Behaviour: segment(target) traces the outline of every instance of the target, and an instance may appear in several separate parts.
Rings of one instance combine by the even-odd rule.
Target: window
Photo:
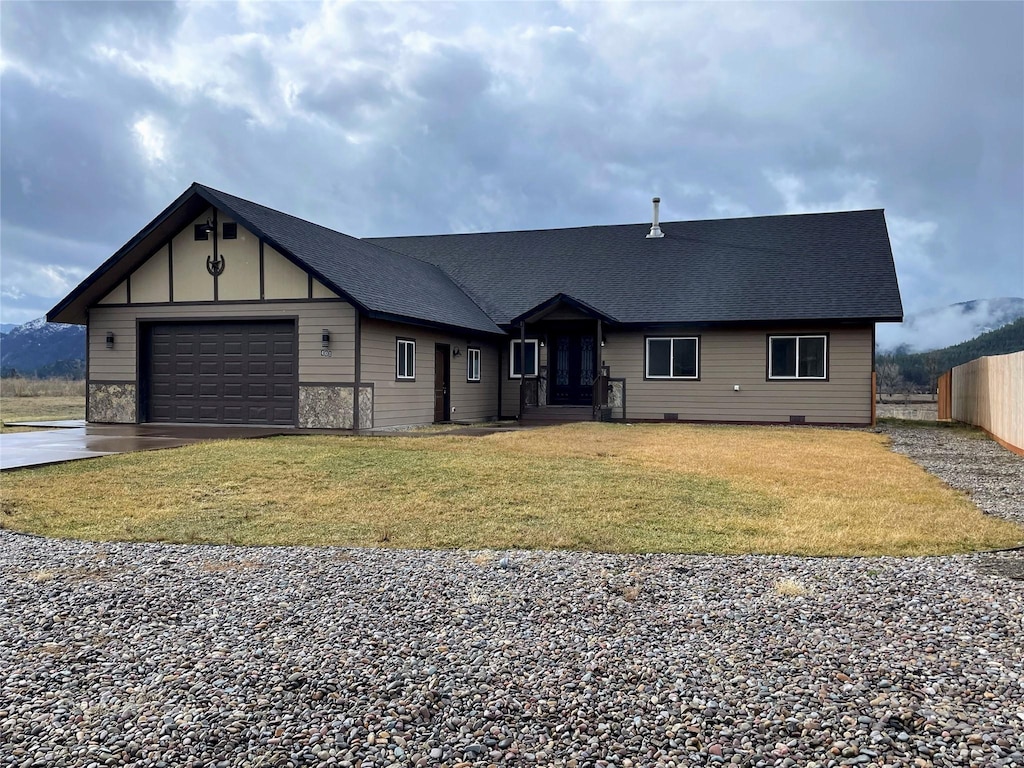
[[[648,337],[646,341],[646,360],[645,377],[649,379],[663,378],[668,379],[697,379],[699,371],[698,360],[699,337]]]
[[[396,365],[396,379],[401,380],[415,380],[415,340],[398,338],[397,342]]]
[[[237,223],[223,223],[223,239],[228,240],[237,239]]]
[[[538,371],[539,355],[539,347],[538,340],[534,339],[527,339],[525,342],[525,373],[527,377],[536,376]],[[522,342],[519,340],[512,340],[510,346],[510,357],[511,361],[510,372],[510,378],[521,378],[522,374],[520,370],[520,346]]]
[[[769,336],[768,379],[813,379],[824,380],[827,376],[827,337],[823,335],[810,335],[806,336]]]
[[[194,227],[194,241],[204,241],[209,240],[209,230],[207,224],[196,224]]]
[[[481,379],[481,350],[476,348],[467,348],[467,382],[479,382]]]

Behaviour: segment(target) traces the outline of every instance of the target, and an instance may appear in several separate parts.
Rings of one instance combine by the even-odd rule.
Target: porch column
[[[520,370],[519,401],[519,416],[520,420],[525,410],[525,391],[524,387],[525,379],[525,319],[520,321],[520,350],[519,354]],[[510,365],[512,364],[510,359]]]

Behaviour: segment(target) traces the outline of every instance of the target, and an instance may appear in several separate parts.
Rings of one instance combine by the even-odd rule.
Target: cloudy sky
[[[19,323],[41,315],[195,180],[358,236],[553,227],[645,221],[653,194],[661,195],[664,220],[885,207],[905,304],[909,312],[969,299],[1024,295],[1024,3],[705,4],[489,3],[44,3],[1,3],[0,154],[2,165],[0,320]]]

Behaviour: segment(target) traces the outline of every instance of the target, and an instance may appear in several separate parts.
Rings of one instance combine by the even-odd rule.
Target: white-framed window
[[[823,334],[815,335],[774,335],[768,337],[768,379],[802,379],[823,380],[827,379],[827,358],[828,336]]]
[[[699,336],[687,337],[646,337],[645,378],[652,379],[699,379]]]
[[[539,342],[535,339],[527,339],[525,342],[525,359],[522,361],[525,366],[525,375],[529,377],[537,376],[539,365]],[[519,340],[512,340],[510,343],[510,378],[522,378],[522,373],[520,370],[520,346],[522,342]]]
[[[467,349],[467,382],[479,382],[481,379],[481,350],[471,347]]]
[[[396,338],[396,380],[415,380],[415,354],[416,344],[414,339]]]

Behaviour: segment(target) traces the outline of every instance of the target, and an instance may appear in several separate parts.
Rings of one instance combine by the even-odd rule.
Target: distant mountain
[[[8,376],[13,374],[44,377],[65,376],[81,379],[84,375],[85,343],[85,326],[46,323],[43,317],[14,328],[0,338],[0,375]]]
[[[0,334],[4,334],[8,333],[19,326],[17,324],[9,323],[4,323],[0,325]]]
[[[914,353],[898,351],[876,356],[876,368],[881,376],[898,376],[911,385],[932,391],[935,377],[951,368],[982,356],[1007,354],[1024,350],[1024,316],[1002,327],[980,335],[973,339],[941,349]]]
[[[892,352],[897,351],[908,353],[939,349],[960,343],[992,330],[1000,328],[1024,315],[1024,298],[1016,297],[974,300],[926,310],[906,315],[903,324],[879,323],[876,330],[876,341],[880,352]]]

